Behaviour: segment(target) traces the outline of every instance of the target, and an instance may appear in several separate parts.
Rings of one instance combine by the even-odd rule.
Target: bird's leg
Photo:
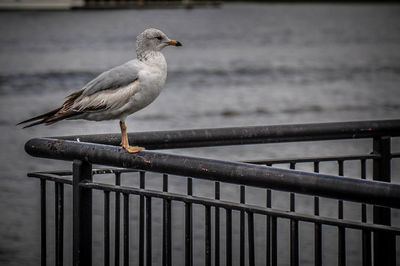
[[[135,153],[145,149],[144,147],[134,146],[130,146],[128,140],[126,128],[127,130],[127,128],[124,122],[122,121],[120,121],[121,135],[122,138],[121,145],[127,152],[131,153]]]

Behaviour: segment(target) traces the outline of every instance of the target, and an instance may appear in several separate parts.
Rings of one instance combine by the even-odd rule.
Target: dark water
[[[165,89],[154,104],[127,119],[128,131],[165,130],[169,129],[361,120],[400,118],[400,5],[276,5],[238,4],[215,9],[173,10],[143,10],[1,13],[0,20],[0,159],[1,163],[0,186],[0,265],[37,265],[39,261],[39,211],[38,181],[26,178],[26,172],[53,169],[70,169],[70,164],[32,158],[23,153],[23,145],[30,137],[119,132],[117,121],[100,122],[70,121],[49,127],[40,127],[22,130],[14,126],[16,122],[61,104],[65,95],[81,87],[100,72],[135,57],[134,46],[135,36],[148,27],[156,27],[185,44],[182,48],[165,48],[165,54],[168,62],[169,74]],[[368,141],[330,143],[254,146],[195,149],[174,152],[215,158],[233,160],[336,154],[366,153],[370,150]],[[305,237],[302,243],[301,261],[305,266],[312,262],[312,239]],[[358,248],[348,247],[348,264],[359,265],[361,260]],[[329,244],[335,231],[327,229],[324,247],[334,254],[334,248]],[[283,237],[280,260],[284,264],[288,262],[285,244],[287,238]],[[175,265],[181,264],[182,246],[175,244]],[[287,196],[277,197],[276,207],[287,208]],[[324,254],[326,265],[336,264],[335,256]],[[70,242],[71,223],[66,217],[66,240]],[[309,202],[299,200],[298,208],[307,212]],[[207,193],[207,185],[198,184],[198,193]],[[95,238],[95,249],[101,251],[101,238]],[[195,256],[202,256],[202,245],[195,249]],[[334,172],[336,167],[327,165],[325,172]],[[305,227],[302,235],[312,234],[311,228]],[[393,161],[394,173],[399,173],[398,164]],[[179,190],[180,182],[172,182],[172,187]],[[346,175],[357,175],[357,170],[349,170]],[[201,238],[203,232],[199,229],[194,234]],[[351,214],[355,208],[349,207],[344,210]],[[358,235],[349,234],[349,239],[357,239]],[[95,222],[102,216],[97,210]],[[177,232],[175,238],[183,240],[182,236]],[[254,196],[254,201],[259,201],[261,196]],[[332,215],[328,207],[324,214]],[[178,218],[175,227],[182,225]],[[262,239],[256,238],[257,243],[262,244]],[[155,257],[155,265],[161,261]],[[257,261],[263,262],[261,254]],[[237,193],[227,188],[226,192]],[[175,212],[182,213],[178,206]],[[396,141],[392,146],[399,148]],[[71,194],[66,190],[67,199]],[[71,208],[67,203],[66,212]]]

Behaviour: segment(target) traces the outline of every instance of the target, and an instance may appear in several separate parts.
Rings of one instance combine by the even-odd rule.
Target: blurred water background
[[[212,127],[301,123],[400,118],[400,6],[394,5],[271,4],[225,4],[220,8],[183,10],[129,10],[54,12],[50,11],[2,12],[0,16],[0,218],[0,265],[38,265],[40,255],[39,226],[39,182],[25,177],[28,171],[59,169],[71,169],[69,163],[32,158],[25,154],[23,146],[28,139],[35,137],[119,132],[118,121],[95,122],[81,121],[68,121],[48,127],[40,126],[25,130],[15,126],[17,122],[55,107],[63,102],[64,96],[81,87],[101,72],[135,57],[135,37],[146,28],[155,27],[185,44],[182,48],[168,47],[164,51],[168,64],[168,78],[164,91],[152,105],[127,119],[128,131],[138,131]],[[342,141],[336,143],[268,145],[255,145],[166,151],[227,160],[239,160],[369,152],[369,142],[359,140],[354,142]],[[301,243],[302,251],[300,256],[303,266],[313,262],[312,226],[302,229],[302,236],[309,234]],[[360,265],[361,259],[359,248],[348,247],[348,265]],[[335,234],[328,231],[324,234],[324,248],[334,251]],[[182,265],[182,246],[177,240],[174,244],[174,265]],[[102,232],[101,201],[95,210],[95,231]],[[280,263],[288,263],[287,242],[280,243]],[[312,212],[312,204],[307,199],[298,201],[298,209]],[[287,195],[275,199],[275,207],[288,208]],[[102,249],[102,235],[94,236],[94,247],[100,254]],[[336,257],[324,253],[325,265],[336,265]],[[66,242],[70,241],[71,224],[68,216],[65,224]],[[211,193],[200,181],[194,192],[201,194]],[[195,258],[202,256],[203,246],[195,244]],[[335,216],[336,207],[320,210],[324,214]],[[171,189],[179,190],[183,182],[171,181]],[[70,211],[70,192],[66,190],[66,212]],[[320,171],[335,172],[335,165],[328,165]],[[202,238],[201,221],[195,231],[195,236]],[[236,197],[237,191],[232,188],[225,188],[232,193],[222,197]],[[182,227],[184,222],[175,217],[174,228]],[[160,176],[149,179],[149,184],[159,184]],[[249,201],[263,200],[264,196],[249,196]],[[184,236],[176,230],[174,237],[182,242]],[[155,234],[154,246],[159,247],[160,235]],[[345,173],[357,176],[358,167]],[[355,209],[347,206],[345,210],[349,216]],[[264,260],[262,252],[256,258],[260,263]],[[66,258],[70,253],[69,246],[65,244]],[[155,253],[154,263],[159,264],[160,260]],[[256,243],[263,245],[262,234]],[[101,257],[95,259],[95,265],[101,262]],[[49,231],[49,243],[54,239]],[[133,262],[137,251],[132,251]],[[179,208],[173,212],[182,214]],[[399,171],[396,163],[394,173]],[[54,225],[50,219],[49,228]],[[399,142],[392,145],[398,148]]]

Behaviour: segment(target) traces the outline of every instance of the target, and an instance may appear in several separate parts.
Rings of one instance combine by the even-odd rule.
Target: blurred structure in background
[[[2,0],[0,3],[0,9],[6,10],[9,9],[13,10],[36,9],[69,9],[75,7],[80,7],[84,6],[84,0]]]
[[[27,9],[52,9],[50,10],[59,9],[96,9],[119,8],[140,8],[153,7],[157,8],[168,7],[168,8],[175,7],[180,7],[189,8],[197,6],[218,6],[222,3],[219,1],[204,1],[182,0],[178,1],[158,0],[154,1],[144,0],[125,0],[121,1],[115,0],[0,0],[0,9],[22,10]]]

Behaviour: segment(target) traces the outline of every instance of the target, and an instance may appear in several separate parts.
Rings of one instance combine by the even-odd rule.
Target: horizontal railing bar
[[[337,122],[333,123],[298,124],[286,125],[260,126],[238,127],[222,128],[163,131],[141,132],[128,134],[129,142],[150,149],[162,149],[183,148],[213,146],[230,145],[285,142],[326,140],[343,139],[366,138],[385,136],[400,136],[400,120],[382,120],[376,121]],[[54,139],[60,139],[94,143],[109,145],[119,145],[121,141],[121,134],[98,134],[96,135],[66,136],[60,137],[54,137]]]
[[[136,154],[127,153],[122,147],[41,138],[28,141],[25,146],[26,151],[32,156],[64,160],[87,160],[92,163],[120,167],[191,177],[257,187],[274,189],[312,195],[359,202],[396,208],[400,208],[400,185],[376,181],[364,180],[291,170],[275,168],[251,164],[239,163],[176,155],[147,151],[142,151]]]
[[[335,156],[312,157],[300,158],[291,158],[275,159],[257,160],[241,161],[242,163],[257,164],[263,165],[270,164],[275,164],[298,163],[318,162],[331,161],[336,161],[340,160],[345,161],[355,160],[370,159],[376,159],[380,158],[380,155],[374,154],[370,154],[366,155],[357,155]],[[119,168],[100,168],[98,169],[92,169],[92,175],[99,174],[121,173],[136,172],[140,171],[135,169]],[[72,171],[66,170],[61,170],[59,171],[37,172],[34,174],[52,174],[56,175],[65,176],[72,175]],[[400,157],[400,153],[392,153],[392,158]]]
[[[133,172],[137,172],[139,171],[134,169],[120,168],[96,168],[98,169],[93,169],[92,172],[93,175],[98,174],[111,174],[122,173]],[[59,170],[57,171],[52,171],[40,172],[36,172],[39,173],[52,174],[60,176],[65,176],[72,175],[72,171],[68,170]]]
[[[32,173],[28,173],[27,176],[30,177],[40,178],[40,179],[52,181],[54,182],[67,184],[72,185],[72,176],[71,178],[67,178],[63,177],[60,175],[53,174],[51,173],[38,172],[34,172]]]
[[[330,156],[316,157],[294,158],[275,159],[259,160],[254,160],[244,161],[244,163],[259,164],[276,164],[297,163],[320,162],[327,161],[339,161],[337,160],[346,161],[354,160],[369,159],[376,159],[380,158],[380,155],[374,154],[369,154],[367,155],[358,155],[336,156]]]
[[[374,224],[362,223],[357,221],[339,220],[332,218],[303,214],[287,211],[279,210],[257,206],[239,203],[200,197],[196,196],[178,194],[170,192],[166,192],[122,186],[117,186],[94,182],[89,183],[81,183],[80,186],[87,188],[105,191],[109,191],[125,193],[170,200],[173,201],[178,201],[209,206],[219,207],[232,210],[249,212],[257,214],[268,215],[283,218],[292,219],[300,221],[316,223],[317,222],[325,225],[338,226],[342,226],[354,229],[365,229],[373,231],[388,231],[400,235],[400,228],[389,226]]]
[[[400,153],[392,153],[391,156],[391,158],[400,158]]]

